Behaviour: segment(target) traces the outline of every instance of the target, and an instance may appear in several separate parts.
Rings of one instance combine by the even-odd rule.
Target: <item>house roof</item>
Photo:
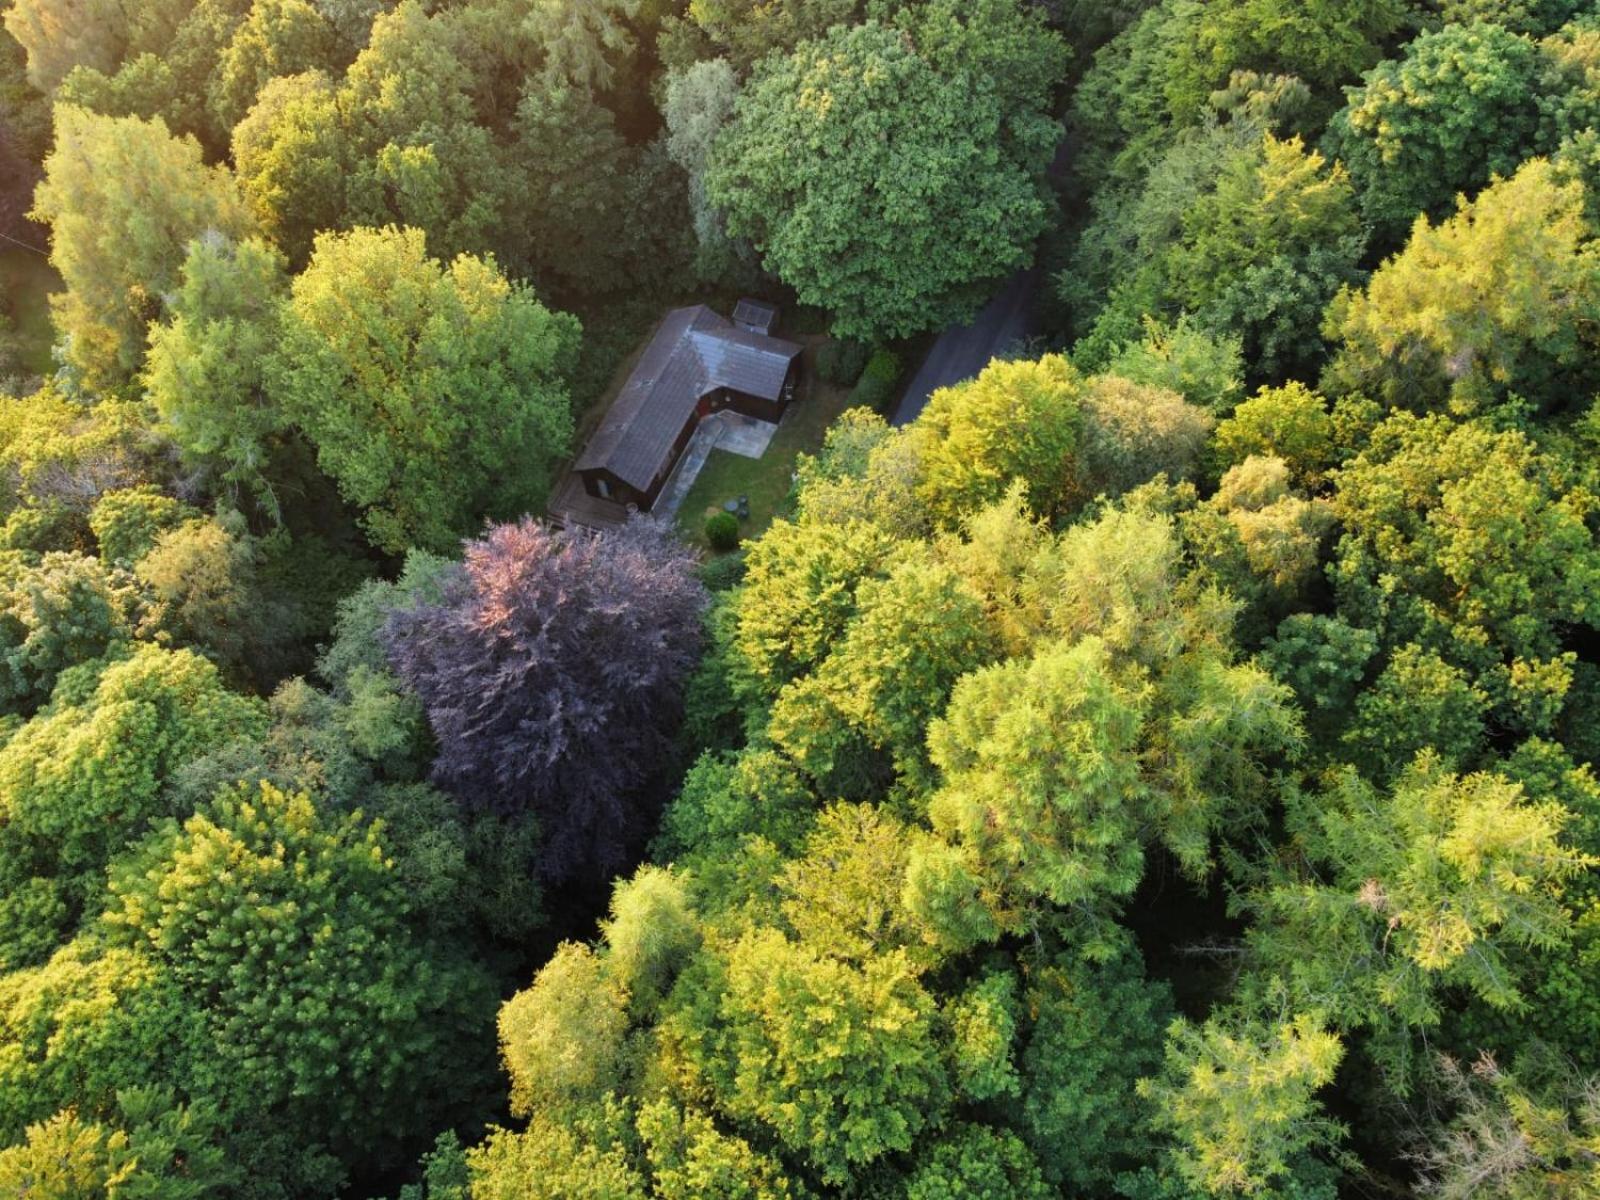
[[[702,304],[668,312],[575,466],[578,470],[605,469],[622,482],[647,492],[670,458],[676,440],[704,396],[722,387],[770,401],[778,400],[793,360],[803,351],[801,345],[737,328],[733,323]]]
[[[776,325],[778,316],[778,309],[774,304],[746,297],[740,299],[737,303],[732,316],[733,325],[741,328],[754,330],[768,335]]]

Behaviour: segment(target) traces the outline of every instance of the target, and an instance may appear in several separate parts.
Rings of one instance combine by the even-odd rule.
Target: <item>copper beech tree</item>
[[[441,600],[395,612],[383,633],[394,667],[421,699],[439,744],[434,779],[469,806],[533,814],[544,830],[543,870],[552,877],[568,876],[581,866],[607,870],[624,861],[625,846],[644,829],[650,805],[645,787],[666,753],[681,713],[681,684],[698,657],[703,590],[693,573],[694,558],[663,526],[642,518],[613,533],[554,532],[528,518],[495,527],[467,546],[464,561],[444,586]]]

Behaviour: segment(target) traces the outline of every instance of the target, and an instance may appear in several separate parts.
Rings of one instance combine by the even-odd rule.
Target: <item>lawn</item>
[[[826,430],[849,404],[850,389],[829,385],[818,379],[815,369],[816,339],[804,339],[811,342],[806,351],[800,390],[763,458],[751,459],[715,448],[680,507],[677,520],[683,537],[692,544],[705,549],[704,518],[721,508],[724,502],[742,495],[749,497],[750,519],[741,522],[741,534],[746,540],[760,535],[783,510],[791,489],[797,455],[820,450]]]
[[[0,310],[16,327],[21,363],[28,370],[41,375],[49,374],[52,368],[51,348],[54,336],[50,321],[48,295],[64,285],[44,257],[21,247],[8,247],[0,251]]]

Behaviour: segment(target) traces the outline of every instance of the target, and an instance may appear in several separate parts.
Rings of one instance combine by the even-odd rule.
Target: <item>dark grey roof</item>
[[[665,318],[575,465],[577,470],[604,469],[640,491],[647,491],[668,461],[673,445],[704,395],[724,387],[770,401],[779,400],[792,360],[803,351],[797,344],[736,328],[733,323],[703,305],[673,310]]]
[[[769,335],[777,324],[778,308],[771,303],[750,298],[742,298],[737,302],[732,319],[734,324],[742,328],[751,329]]]

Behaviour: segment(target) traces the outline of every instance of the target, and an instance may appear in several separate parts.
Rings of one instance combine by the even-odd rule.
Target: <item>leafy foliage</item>
[[[98,890],[101,874],[114,854],[141,836],[153,821],[172,814],[164,803],[163,784],[180,765],[234,738],[259,732],[263,724],[260,702],[227,692],[212,664],[187,650],[169,651],[143,645],[121,661],[86,661],[59,681],[50,705],[0,748],[0,801],[6,816],[0,854],[6,876],[16,885],[32,876],[55,877],[67,895],[81,904]]]
[[[635,1200],[1006,1197],[1329,1200],[1348,1191],[1525,1199],[1593,1193],[1600,953],[1599,454],[1593,265],[1600,207],[1600,30],[1579,0],[451,0],[11,0],[0,51],[0,374],[0,537],[0,1190],[78,1197],[617,1197]],[[650,522],[599,535],[538,524],[550,486],[661,307],[749,294],[784,304],[807,363],[857,405],[797,453],[782,519],[704,563]],[[962,378],[903,426],[885,416],[923,355]],[[1023,306],[929,346],[920,337],[970,317],[1007,277]],[[796,413],[761,469],[781,473],[817,417]],[[998,362],[965,364],[994,327],[1019,328]]]
[[[421,233],[390,229],[321,236],[310,266],[295,279],[284,319],[283,341],[269,388],[284,412],[316,445],[319,462],[351,502],[362,507],[374,543],[395,553],[413,545],[444,550],[483,513],[512,516],[547,493],[554,461],[566,451],[572,426],[562,379],[570,364],[578,327],[572,318],[546,310],[528,290],[507,280],[491,262],[463,256],[447,266],[426,258]],[[497,430],[492,440],[472,436],[480,427]]]
[[[383,633],[392,662],[422,702],[441,748],[433,770],[439,783],[471,807],[537,816],[544,837],[543,868],[552,877],[568,875],[583,865],[614,866],[641,831],[651,766],[665,753],[681,710],[681,687],[699,644],[698,616],[705,599],[686,552],[658,526],[644,520],[608,535],[553,534],[531,520],[493,527],[485,538],[468,544],[463,565],[444,582],[439,601],[395,612]]]
[[[1476,190],[1493,174],[1508,175],[1518,166],[1537,128],[1537,110],[1529,102],[1541,67],[1535,43],[1494,24],[1453,24],[1417,37],[1400,60],[1384,63],[1367,75],[1332,125],[1332,143],[1360,192],[1363,214],[1390,237],[1402,234],[1419,212],[1441,217],[1459,192]]]
[[[715,141],[705,187],[712,202],[726,214],[728,232],[756,243],[766,267],[794,288],[802,300],[834,311],[836,333],[865,340],[912,334],[975,311],[987,284],[1030,259],[1029,243],[1041,231],[1048,211],[1039,183],[1060,131],[1044,110],[1064,53],[1058,40],[1008,3],[976,5],[966,31],[950,5],[933,5],[923,24],[903,32],[878,24],[835,28],[817,41],[763,62],[737,100],[734,119]],[[1033,60],[1020,68],[1018,96],[984,84],[982,49],[996,37],[1020,40]]]
[[[900,951],[875,957],[860,968],[830,960],[773,932],[752,932],[728,949],[724,970],[727,990],[709,1029],[694,1034],[717,1048],[716,1056],[694,1059],[695,1068],[719,1082],[729,1115],[767,1123],[783,1144],[809,1161],[826,1181],[843,1182],[850,1170],[896,1150],[908,1149],[917,1133],[935,1120],[947,1102],[949,1084],[933,1039],[934,1006]]]
[[[1233,1028],[1215,1019],[1198,1028],[1179,1019],[1169,1029],[1165,1074],[1141,1084],[1142,1093],[1159,1104],[1158,1120],[1178,1138],[1176,1158],[1179,1171],[1190,1184],[1210,1194],[1260,1194],[1289,1172],[1294,1157],[1333,1142],[1341,1130],[1317,1112],[1315,1092],[1330,1083],[1344,1051],[1338,1038],[1322,1029],[1314,1017],[1298,1016],[1273,1026]]]
[[[1331,373],[1341,388],[1368,390],[1392,404],[1415,408],[1449,405],[1458,412],[1480,411],[1510,390],[1536,402],[1561,403],[1566,399],[1556,379],[1583,360],[1586,317],[1594,302],[1594,251],[1583,215],[1583,188],[1562,180],[1550,163],[1535,159],[1509,179],[1495,182],[1437,228],[1421,219],[1403,251],[1377,272],[1364,293],[1344,292],[1328,313],[1327,331],[1344,343]]]
[[[229,173],[204,164],[199,146],[191,139],[174,138],[160,119],[104,118],[79,108],[63,106],[56,113],[56,145],[45,165],[45,177],[35,195],[34,218],[51,223],[51,261],[68,285],[53,301],[56,321],[68,341],[70,360],[94,382],[114,386],[132,377],[143,359],[146,323],[161,312],[164,296],[175,290],[190,241],[212,229],[233,238],[249,233],[252,223]]]

